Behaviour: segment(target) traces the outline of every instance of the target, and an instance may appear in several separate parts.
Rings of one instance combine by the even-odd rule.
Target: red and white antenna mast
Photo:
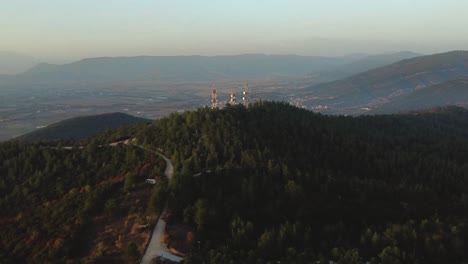
[[[246,108],[250,107],[249,106],[249,91],[248,82],[246,82],[244,87],[243,96],[243,103]]]
[[[236,103],[236,96],[234,91],[231,91],[230,97],[230,101],[229,104],[231,105],[235,105]]]
[[[212,109],[217,109],[218,107],[217,92],[215,87],[213,84],[212,95],[212,100],[211,98],[212,105]]]

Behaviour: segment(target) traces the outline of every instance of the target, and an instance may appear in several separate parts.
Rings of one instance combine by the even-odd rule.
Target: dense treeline
[[[203,109],[173,114],[150,125],[133,129],[139,142],[162,150],[171,157],[176,169],[175,177],[169,184],[169,203],[173,213],[172,222],[185,222],[197,229],[200,246],[195,248],[185,262],[232,263],[278,261],[308,263],[312,260],[332,260],[342,263],[359,263],[367,260],[376,263],[455,263],[468,259],[467,230],[468,188],[468,112],[458,109],[439,109],[433,113],[416,113],[404,115],[345,117],[324,116],[280,103],[264,103],[247,109],[241,106],[232,106],[219,110]]]
[[[54,147],[38,144],[24,144],[17,142],[0,143],[0,204],[2,235],[0,239],[0,263],[7,263],[52,263],[65,262],[65,260],[87,261],[91,262],[105,254],[107,245],[97,237],[99,226],[111,223],[114,218],[124,218],[126,214],[138,212],[143,216],[149,199],[150,188],[144,185],[144,176],[161,175],[161,171],[164,167],[164,162],[135,147],[99,147],[94,141],[82,149],[63,149],[61,144]],[[147,194],[148,199],[140,204],[122,205],[138,186],[148,190],[142,194]],[[151,169],[142,174],[139,170],[145,165]],[[114,257],[113,262],[118,262],[120,256]],[[101,242],[97,247],[92,243]],[[111,247],[116,247],[113,240]]]

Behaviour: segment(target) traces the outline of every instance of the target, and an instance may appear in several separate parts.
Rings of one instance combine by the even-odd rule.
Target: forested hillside
[[[64,263],[68,261],[79,263],[107,262],[116,263],[132,263],[137,262],[145,249],[145,243],[151,234],[150,230],[135,232],[135,227],[150,224],[155,220],[156,204],[151,202],[152,186],[143,184],[146,177],[161,176],[164,165],[163,161],[134,147],[101,147],[91,142],[85,149],[63,149],[60,144],[56,147],[34,144],[23,144],[15,142],[0,143],[0,225],[2,232],[0,239],[0,263]]]
[[[91,136],[103,131],[111,129],[115,129],[134,124],[151,122],[151,120],[133,116],[126,114],[116,112],[118,113],[108,113],[96,115],[75,117],[58,122],[23,135],[15,139],[17,140],[27,142],[51,141],[68,140],[76,140]]]
[[[204,109],[172,115],[135,131],[138,140],[153,147],[158,147],[171,156],[176,168],[176,176],[169,186],[173,224],[184,222],[197,229],[199,244],[186,259],[186,263],[261,263],[269,261],[280,261],[284,263],[308,263],[312,260],[333,260],[342,263],[360,263],[367,260],[376,263],[458,263],[467,258],[468,167],[466,161],[468,153],[468,112],[459,108],[442,108],[427,112],[402,115],[347,117],[328,117],[279,103],[265,103],[248,109],[238,106],[217,110]]]
[[[78,230],[92,219],[109,220],[103,214],[112,214],[112,209],[106,209],[110,198],[118,204],[125,191],[125,181],[104,187],[98,183],[111,175],[122,175],[151,161],[151,157],[128,146],[119,148],[98,148],[125,136],[135,137],[137,143],[151,149],[158,149],[172,160],[176,171],[169,185],[161,184],[153,191],[153,210],[161,207],[168,192],[169,215],[167,228],[183,225],[196,232],[188,240],[193,244],[186,251],[185,263],[309,263],[313,261],[347,263],[460,263],[468,261],[468,163],[468,111],[457,107],[442,108],[402,115],[365,116],[356,117],[325,116],[284,104],[267,102],[247,108],[239,105],[213,110],[206,108],[174,114],[154,122],[103,133],[79,143],[87,148],[68,152],[57,149],[40,148],[36,145],[1,144],[1,192],[9,194],[1,200],[2,224],[8,231],[1,241],[7,249],[3,258],[34,256],[38,259],[71,258],[85,245],[75,231],[66,236],[55,226],[59,221],[72,230]],[[104,196],[88,202],[96,191]],[[127,217],[128,210],[114,215],[118,218]],[[38,247],[35,238],[49,246]],[[22,236],[14,236],[15,232],[21,232]]]

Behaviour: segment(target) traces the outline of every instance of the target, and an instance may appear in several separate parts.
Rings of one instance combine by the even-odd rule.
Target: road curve
[[[167,213],[167,205],[161,214],[155,227],[152,234],[151,240],[141,261],[141,264],[151,264],[154,258],[159,257],[170,260],[176,262],[182,262],[183,258],[175,255],[170,252],[167,247],[162,238],[165,231],[166,222],[163,218]],[[151,152],[160,156],[165,160],[166,166],[164,174],[169,180],[172,178],[174,169],[171,161],[167,157],[160,153],[152,150],[148,149],[141,145],[134,145],[137,147],[147,151]]]
[[[182,257],[172,254],[168,249],[162,238],[165,231],[166,223],[163,219],[167,212],[167,204],[166,206],[161,214],[153,231],[152,236],[145,253],[141,261],[141,264],[151,264],[154,258],[159,257],[170,260],[176,262],[180,262],[184,259]],[[155,154],[163,158],[166,162],[166,166],[164,174],[169,180],[172,178],[174,170],[173,165],[170,159],[169,159],[161,153],[147,148],[141,145],[132,144],[131,142],[135,140],[126,140],[124,141],[114,142],[107,145],[101,145],[98,147],[102,147],[106,146],[115,147],[120,144],[131,145],[137,147],[141,149]],[[63,149],[70,150],[77,149],[77,147],[70,146],[66,146],[61,148]],[[84,148],[82,145],[78,149]]]

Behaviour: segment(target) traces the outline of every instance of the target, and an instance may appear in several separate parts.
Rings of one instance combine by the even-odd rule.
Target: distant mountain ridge
[[[13,52],[0,51],[0,75],[12,74],[16,74],[21,73],[40,63],[40,60],[31,56],[21,54]]]
[[[358,59],[345,65],[339,66],[330,71],[320,73],[320,76],[324,79],[336,80],[344,78],[351,76],[355,74],[362,73],[370,70],[388,65],[405,59],[409,59],[421,56],[423,56],[423,54],[406,51],[401,51],[401,52],[372,55],[370,55],[357,57]]]
[[[94,135],[99,132],[110,129],[115,129],[130,125],[151,122],[151,120],[132,116],[127,114],[116,112],[118,113],[109,113],[96,115],[76,117],[68,119],[52,124],[48,126],[26,134],[16,138],[14,140],[24,141],[25,142],[50,141],[76,139],[80,139]]]
[[[314,71],[332,68],[351,61],[350,59],[319,57],[312,57],[292,55],[275,55],[249,54],[247,55],[223,56],[151,56],[90,58],[63,65],[41,64],[22,74],[18,77],[56,81],[112,81],[135,80],[182,81],[210,81],[219,79],[262,78],[281,76],[304,75]]]
[[[468,51],[454,51],[445,53],[423,56],[404,60],[343,79],[306,88],[302,91],[301,96],[307,96],[315,98],[305,103],[309,106],[316,104],[323,105],[327,105],[330,112],[334,111],[336,112],[355,111],[362,108],[377,108],[391,101],[398,100],[410,94],[438,84],[453,80],[462,79],[468,77]]]
[[[400,52],[393,54],[348,56],[336,57],[285,55],[249,54],[225,56],[151,56],[87,58],[72,63],[61,65],[43,63],[17,76],[17,80],[28,80],[32,82],[61,82],[86,81],[91,82],[153,80],[165,82],[190,81],[205,81],[247,79],[260,79],[276,77],[287,77],[314,75],[320,80],[334,80],[341,77],[351,75],[371,68],[385,65],[397,61],[402,58],[414,57],[420,54],[408,52]]]

